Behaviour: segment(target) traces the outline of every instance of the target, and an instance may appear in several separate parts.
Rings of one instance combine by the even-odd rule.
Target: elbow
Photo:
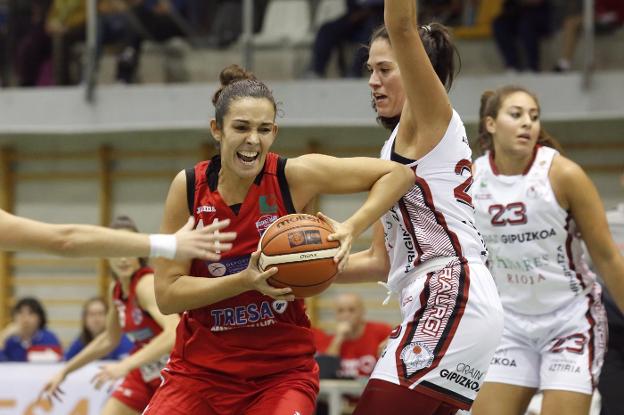
[[[402,38],[414,36],[419,36],[417,26],[415,20],[410,16],[402,15],[404,16],[388,16],[386,13],[385,20],[385,25],[387,30],[391,37],[396,38]]]
[[[402,165],[401,168],[401,174],[403,187],[401,187],[405,190],[401,193],[404,194],[410,189],[414,186],[416,179],[415,171],[410,168],[410,167]]]
[[[184,311],[178,309],[175,305],[175,303],[169,294],[167,289],[160,288],[156,287],[155,292],[156,302],[159,309],[162,314],[167,315],[175,314]]]

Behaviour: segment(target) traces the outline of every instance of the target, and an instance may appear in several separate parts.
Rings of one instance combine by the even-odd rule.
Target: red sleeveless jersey
[[[315,350],[309,319],[306,314],[303,300],[298,299],[291,302],[277,301],[256,291],[248,291],[241,294],[214,304],[185,312],[178,327],[176,343],[171,355],[176,367],[186,371],[208,371],[241,378],[256,378],[296,369],[311,370],[316,366],[313,357]],[[252,184],[237,214],[222,199],[217,189],[220,161],[218,157],[198,163],[193,170],[187,170],[187,188],[189,206],[199,226],[209,225],[216,219],[220,220],[230,219],[232,224],[224,231],[236,231],[237,236],[232,249],[223,253],[219,262],[209,262],[198,260],[192,262],[190,275],[203,278],[217,278],[240,272],[247,268],[250,256],[257,248],[260,236],[268,226],[281,216],[295,212],[286,180],[284,171],[286,160],[273,153],[268,153],[263,169]]]
[[[151,339],[162,332],[162,328],[151,316],[151,315],[140,307],[136,293],[136,287],[139,282],[145,275],[154,273],[152,269],[148,267],[143,267],[136,271],[131,278],[128,295],[124,299],[120,281],[116,282],[113,288],[113,302],[118,312],[120,325],[123,331],[126,335],[134,344],[133,353],[151,341]]]

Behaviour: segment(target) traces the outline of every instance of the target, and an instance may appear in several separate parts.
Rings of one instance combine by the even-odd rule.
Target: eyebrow
[[[517,105],[512,105],[511,104],[510,109],[518,109],[523,110],[524,108],[524,107]],[[539,112],[538,108],[529,108],[529,112],[533,111],[538,112]]]
[[[252,123],[248,120],[242,119],[233,119],[232,122],[236,122],[246,124],[250,124]],[[264,126],[265,125],[273,125],[273,122],[265,121],[260,123],[260,125]]]

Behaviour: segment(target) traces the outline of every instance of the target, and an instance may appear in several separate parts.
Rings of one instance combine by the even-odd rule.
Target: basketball
[[[333,260],[334,255],[338,252],[340,244],[338,241],[330,241],[326,238],[334,232],[330,224],[315,216],[304,214],[290,214],[280,218],[266,229],[259,242],[261,253],[259,260],[259,266],[262,271],[274,266],[278,268],[278,272],[267,280],[274,287],[291,287],[296,298],[309,297],[320,293],[329,287],[334,280],[337,273],[337,265]]]

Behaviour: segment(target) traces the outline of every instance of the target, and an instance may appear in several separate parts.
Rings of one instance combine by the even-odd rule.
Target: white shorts
[[[461,264],[458,260],[454,260],[441,269],[420,276],[402,290],[399,298],[403,320],[402,324],[393,331],[386,347],[372,374],[370,379],[380,379],[415,390],[461,409],[469,409],[482,384],[492,356],[499,342],[503,326],[503,312],[494,282],[487,268],[481,264]]]
[[[592,394],[600,373],[606,348],[607,334],[607,323],[605,311],[600,298],[601,287],[596,283],[594,290],[583,297],[578,297],[574,302],[548,314],[538,315],[524,315],[505,310],[505,325],[501,342],[493,358],[486,378],[486,382],[495,382],[540,389],[540,390],[553,389]]]

